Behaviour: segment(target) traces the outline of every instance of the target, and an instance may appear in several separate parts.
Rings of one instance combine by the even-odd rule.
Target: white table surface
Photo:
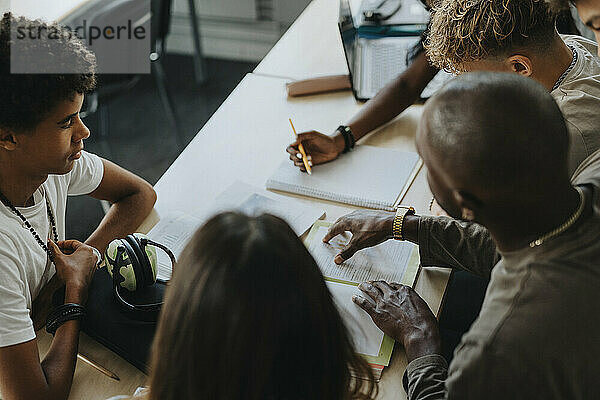
[[[237,179],[258,187],[263,187],[266,180],[287,155],[285,148],[293,139],[288,120],[291,116],[298,131],[313,129],[329,132],[356,112],[362,104],[356,102],[350,91],[346,92],[292,99],[287,98],[285,90],[286,79],[271,77],[276,76],[299,79],[320,75],[348,73],[337,27],[338,0],[314,0],[253,73],[247,75],[157,183],[158,200],[153,212],[139,229],[147,232],[161,217],[175,211],[191,212],[209,206],[218,195]],[[144,384],[146,377],[121,358],[82,334],[81,351],[120,376],[122,381],[118,384],[84,364],[78,363],[70,399],[104,399],[116,394],[131,394],[135,387]],[[414,151],[414,134],[421,110],[420,106],[412,106],[391,124],[367,136],[361,143]],[[415,287],[434,312],[438,314],[449,275],[448,269],[423,269]],[[401,383],[401,378],[406,366],[404,351],[397,344],[390,366],[384,370],[378,399],[406,399]],[[426,183],[425,170],[422,169],[402,202],[413,206],[421,213],[425,212],[431,195]],[[353,209],[336,203],[304,198],[300,200],[324,209],[328,220],[333,220]],[[40,333],[40,354],[44,355],[50,343],[50,338]]]
[[[312,128],[325,130],[332,125],[356,112],[361,105],[347,92],[288,100],[285,91],[286,80],[249,74],[242,81],[154,187],[159,197],[155,209],[139,230],[146,231],[163,216],[175,211],[191,212],[209,206],[220,193],[237,180],[262,188],[266,180],[286,156],[285,147],[293,139],[287,118],[292,117],[298,130]],[[130,394],[146,381],[146,376],[118,356],[82,334],[80,351],[121,377],[120,383],[114,381],[78,361],[70,399],[102,400],[117,394]],[[368,136],[361,143],[378,146],[414,150],[414,132],[422,108],[414,105],[392,123]],[[422,270],[415,287],[434,312],[438,312],[449,275],[448,270],[433,268]],[[403,349],[397,345],[390,366],[385,369],[379,387],[379,399],[401,399],[406,397],[401,384],[401,377],[407,365]],[[426,211],[430,196],[425,177],[426,170],[422,169],[402,202],[414,206],[421,213]],[[340,204],[297,196],[292,196],[327,212],[326,220],[332,220],[354,209]],[[49,348],[51,337],[43,332],[37,332],[41,357]]]
[[[339,93],[295,99],[288,99],[285,92],[285,79],[248,74],[154,187],[159,195],[154,214],[147,220],[143,230],[147,229],[159,219],[174,211],[191,212],[208,207],[219,194],[237,180],[262,188],[267,180],[283,159],[288,159],[284,148],[293,140],[288,119],[292,118],[297,130],[316,129],[325,131],[356,112],[360,106],[349,92]],[[421,110],[421,106],[413,106],[392,123],[365,138],[361,143],[414,151],[414,133]],[[449,274],[447,269],[424,269],[417,282],[416,288],[434,311],[438,313]],[[390,366],[384,370],[378,399],[392,399],[405,398],[400,379],[407,365],[402,347],[397,346]],[[426,181],[426,170],[422,169],[402,202],[414,206],[418,212],[425,213],[431,196]],[[300,196],[292,196],[326,211],[326,219],[331,221],[351,211],[353,207]]]
[[[338,28],[339,0],[313,0],[295,22],[255,69],[253,73],[289,78],[294,80],[305,79],[319,76],[348,74],[348,68]],[[361,0],[351,0],[351,5],[354,12],[358,9]]]

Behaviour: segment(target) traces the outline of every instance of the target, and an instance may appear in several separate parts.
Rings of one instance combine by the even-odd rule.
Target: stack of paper
[[[340,235],[332,239],[329,244],[321,242],[332,223],[317,221],[304,242],[318,264],[341,314],[354,341],[356,351],[364,357],[370,364],[376,379],[379,380],[384,367],[389,365],[394,344],[393,339],[383,333],[373,322],[368,314],[352,301],[352,295],[363,293],[356,287],[361,283],[370,280],[382,280],[413,286],[419,269],[419,260],[418,247],[408,242],[388,241],[377,246],[359,251],[351,258],[340,265],[334,263],[334,258],[349,241],[349,235]]]

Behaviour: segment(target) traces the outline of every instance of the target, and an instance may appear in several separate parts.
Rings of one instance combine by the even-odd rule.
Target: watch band
[[[407,215],[414,215],[416,210],[412,207],[399,206],[396,211],[396,214],[393,220],[392,227],[392,237],[397,240],[404,240],[403,235],[403,224],[404,220]]]

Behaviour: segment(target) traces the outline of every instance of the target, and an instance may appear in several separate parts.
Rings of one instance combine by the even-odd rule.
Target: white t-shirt
[[[30,314],[33,301],[43,287],[55,273],[55,268],[42,248],[18,216],[10,209],[0,202],[0,348],[26,342],[36,338]],[[53,237],[46,207],[46,197],[48,198],[55,220],[59,240],[65,240],[65,214],[68,195],[79,195],[92,193],[99,185],[104,173],[102,161],[98,156],[83,152],[81,158],[75,162],[72,171],[64,175],[50,175],[34,194],[34,205],[18,209],[33,227],[42,240]]]
[[[600,148],[600,60],[597,56],[597,44],[580,36],[570,35],[561,35],[564,42],[574,48],[577,53],[577,60],[572,70],[567,74],[562,82],[551,94],[557,103],[563,115],[569,134],[570,141],[569,158],[569,169],[572,174],[582,161]]]

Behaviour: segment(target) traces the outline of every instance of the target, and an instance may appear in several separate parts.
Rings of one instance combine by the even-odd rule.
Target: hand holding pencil
[[[308,157],[303,146],[302,142],[298,143],[298,149],[300,153],[300,155],[306,170],[310,176],[312,174],[311,165],[311,161]],[[298,135],[296,131],[292,121],[290,117],[289,120],[293,132],[296,138],[298,138]]]
[[[333,137],[321,133],[316,131],[309,131],[296,134],[296,141],[290,144],[286,149],[289,154],[290,160],[303,172],[309,172],[305,162],[306,161],[312,173],[312,166],[322,164],[336,159],[343,150],[343,142],[340,150],[338,145]],[[299,146],[302,146],[303,150],[306,154],[305,158]]]

